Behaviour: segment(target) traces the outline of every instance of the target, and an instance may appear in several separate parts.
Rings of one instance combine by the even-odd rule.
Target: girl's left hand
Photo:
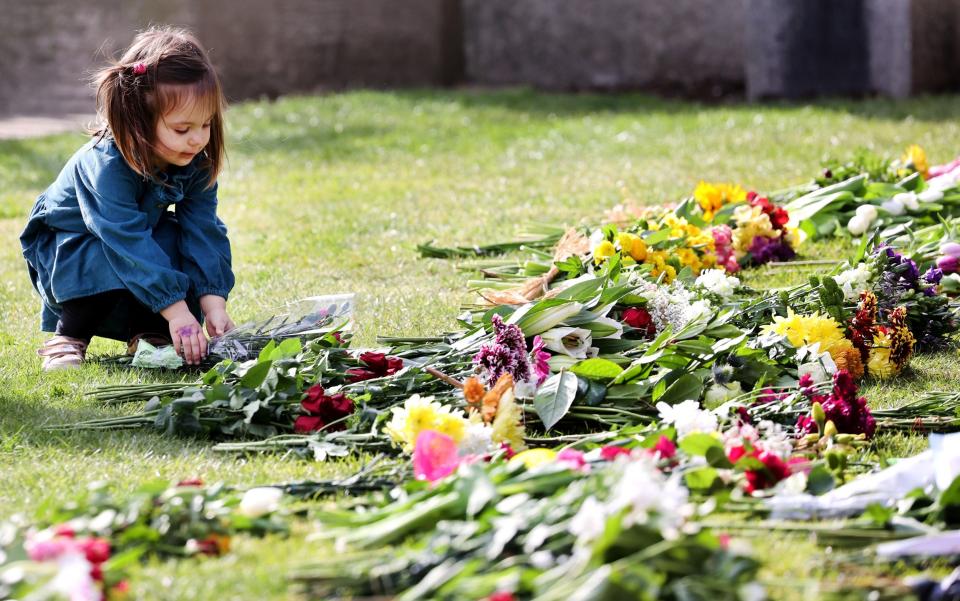
[[[209,312],[205,315],[205,325],[208,335],[212,338],[222,336],[236,327],[234,323],[229,316],[225,309],[216,309]]]

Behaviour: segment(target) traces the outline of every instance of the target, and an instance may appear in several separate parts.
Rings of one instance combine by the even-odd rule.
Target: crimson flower
[[[755,449],[748,453],[744,446],[732,447],[728,453],[728,458],[733,464],[746,455],[759,460],[763,465],[763,469],[746,470],[745,474],[747,481],[746,492],[750,493],[771,487],[791,475],[790,466],[776,455],[772,453]]]
[[[661,435],[654,447],[647,450],[652,454],[659,455],[659,459],[671,459],[676,455],[677,447],[667,436]]]
[[[488,597],[487,597],[486,601],[516,601],[516,598],[512,592],[506,591],[498,591],[493,593]]]
[[[306,391],[306,397],[301,402],[301,407],[308,413],[297,417],[294,424],[294,432],[299,433],[308,433],[322,429],[327,425],[351,414],[354,408],[353,400],[342,393],[327,395],[321,385],[315,384]],[[339,423],[330,428],[331,430],[342,429],[344,423]]]
[[[110,542],[101,538],[90,538],[78,541],[78,546],[84,553],[87,561],[96,566],[108,560],[110,556]]]
[[[600,453],[601,458],[606,461],[613,461],[617,457],[621,455],[630,455],[630,451],[624,447],[607,445],[601,448]]]
[[[634,307],[631,307],[623,311],[622,317],[622,321],[631,327],[639,331],[641,335],[647,338],[653,338],[656,334],[656,328],[651,315],[646,309]]]
[[[352,383],[393,375],[403,367],[402,359],[394,357],[389,357],[382,353],[370,352],[365,352],[360,355],[359,359],[366,367],[351,368],[347,370],[347,374],[349,374],[348,381]]]

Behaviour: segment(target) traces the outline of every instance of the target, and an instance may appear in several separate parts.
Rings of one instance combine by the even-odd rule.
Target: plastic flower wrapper
[[[156,369],[158,368],[177,369],[183,365],[183,359],[177,354],[173,345],[166,345],[159,347],[154,346],[145,340],[141,339],[138,342],[137,349],[131,363],[133,367]]]
[[[352,319],[354,308],[354,293],[309,297],[289,303],[285,309],[263,320],[243,324],[223,336],[211,339],[208,353],[215,358],[242,361],[254,358],[264,346],[272,340],[280,340],[293,337],[311,338],[330,333],[347,332],[352,329]]]

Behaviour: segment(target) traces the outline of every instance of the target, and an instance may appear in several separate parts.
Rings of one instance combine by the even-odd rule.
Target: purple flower
[[[492,319],[495,336],[493,344],[483,344],[474,359],[474,363],[480,366],[485,372],[487,385],[494,383],[505,373],[511,374],[516,382],[522,382],[530,379],[530,366],[527,356],[525,339],[519,327],[514,324],[505,324],[501,316],[495,314]]]
[[[539,386],[548,378],[550,373],[549,360],[552,355],[544,350],[544,343],[540,335],[536,335],[533,340],[531,354],[531,361],[533,365],[534,375],[536,378],[536,385]]]
[[[926,282],[930,284],[935,285],[940,283],[944,274],[942,270],[936,267],[930,267],[925,273],[923,277]]]
[[[795,257],[795,251],[781,238],[775,239],[762,236],[755,236],[752,241],[749,250],[753,262],[757,264],[764,264],[773,260],[782,261],[787,261]]]

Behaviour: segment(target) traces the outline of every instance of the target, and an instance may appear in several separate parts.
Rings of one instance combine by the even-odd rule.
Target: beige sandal
[[[58,335],[44,343],[42,347],[36,353],[43,358],[42,370],[47,371],[77,368],[84,360],[88,342],[83,340],[61,335]]]

